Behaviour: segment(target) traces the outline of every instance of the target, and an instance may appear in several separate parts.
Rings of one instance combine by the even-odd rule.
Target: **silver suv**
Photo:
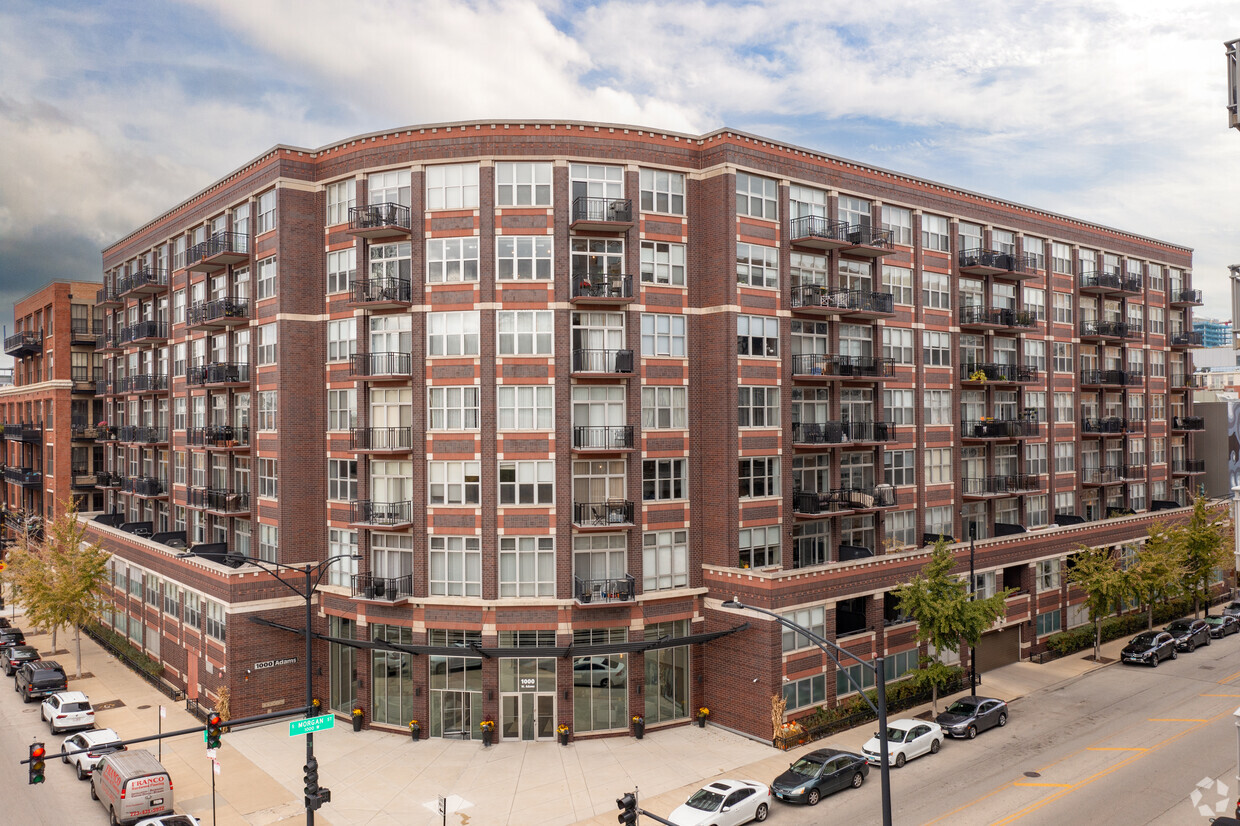
[[[1230,615],[1240,618],[1240,601],[1232,601],[1225,606],[1222,611],[1222,615]]]

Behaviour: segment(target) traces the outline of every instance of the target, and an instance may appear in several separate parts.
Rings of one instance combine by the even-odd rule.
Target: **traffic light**
[[[217,749],[221,747],[222,729],[222,718],[218,713],[213,711],[207,716],[206,737],[206,745],[208,749]]]
[[[318,766],[316,757],[310,757],[307,763],[304,767],[305,774],[304,778],[305,782],[305,795],[308,797],[315,797],[319,794],[318,775]]]
[[[45,779],[45,760],[46,752],[43,742],[33,742],[29,748],[29,760],[28,769],[29,773],[28,784],[36,784],[43,783]]]
[[[617,807],[622,811],[617,817],[618,823],[628,826],[636,823],[638,818],[637,807],[637,798],[635,793],[625,793],[622,797],[616,800]]]

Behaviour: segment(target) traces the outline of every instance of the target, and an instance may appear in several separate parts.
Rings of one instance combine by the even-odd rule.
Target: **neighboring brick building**
[[[104,250],[108,515],[92,529],[115,554],[115,624],[167,664],[169,678],[196,695],[229,686],[236,715],[301,701],[301,638],[246,620],[252,616],[299,628],[304,603],[265,573],[224,564],[229,549],[295,566],[357,551],[364,561],[330,566],[315,607],[316,689],[339,712],[360,704],[369,723],[403,728],[414,717],[430,735],[477,736],[481,719],[497,719],[500,738],[551,737],[561,721],[580,734],[624,732],[639,713],[649,726],[679,722],[706,704],[715,722],[765,736],[770,694],[786,691],[792,715],[838,698],[835,668],[768,621],[720,609],[732,595],[800,618],[850,650],[890,657],[892,674],[917,661],[912,626],[900,620],[889,592],[923,564],[930,537],[965,538],[976,525],[978,588],[1016,587],[1005,622],[982,641],[983,669],[1043,649],[1045,636],[1084,618],[1060,564],[1077,545],[1140,542],[1160,509],[1179,516],[1194,474],[1192,394],[1191,252],[1186,248],[725,129],[701,137],[595,124],[464,123],[360,135],[316,150],[278,146]]]
[[[103,496],[96,492],[95,469],[102,464],[102,451],[95,443],[95,416],[100,409],[94,395],[96,374],[101,370],[95,348],[99,328],[94,303],[98,282],[53,282],[15,303],[13,332],[4,338],[4,352],[15,359],[12,384],[0,387],[0,418],[3,422],[4,480],[3,540],[14,541],[28,530],[38,532],[44,522],[63,512],[67,502],[74,498],[83,512],[101,508]]]

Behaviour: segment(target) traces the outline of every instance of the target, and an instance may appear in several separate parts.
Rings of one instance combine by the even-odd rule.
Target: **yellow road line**
[[[1150,750],[1145,747],[1087,747],[1085,751],[1133,751],[1142,752]]]
[[[1240,676],[1240,671],[1239,671],[1221,679],[1217,680],[1217,684],[1222,684],[1227,683],[1235,679]]]
[[[1180,722],[1197,723],[1206,722],[1206,720],[1202,718],[1147,718],[1149,722]]]
[[[1240,697],[1240,694],[1230,694],[1208,693],[1203,693],[1198,696],[1205,697],[1232,697],[1230,698]]]

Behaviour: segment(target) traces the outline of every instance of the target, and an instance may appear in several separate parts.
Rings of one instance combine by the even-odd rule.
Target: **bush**
[[[100,641],[116,655],[153,677],[161,676],[163,669],[162,664],[150,657],[131,643],[128,639],[111,629],[96,623],[92,623],[84,629],[89,635]]]
[[[1137,612],[1106,618],[1101,621],[1101,639],[1103,643],[1136,635],[1147,628],[1147,612],[1143,610]],[[1094,641],[1094,628],[1092,623],[1079,628],[1057,633],[1046,640],[1047,648],[1058,655],[1063,656],[1093,647]],[[1184,600],[1176,600],[1163,603],[1159,603],[1154,606],[1154,626],[1158,627],[1172,620],[1189,614],[1192,610],[1191,602]]]

